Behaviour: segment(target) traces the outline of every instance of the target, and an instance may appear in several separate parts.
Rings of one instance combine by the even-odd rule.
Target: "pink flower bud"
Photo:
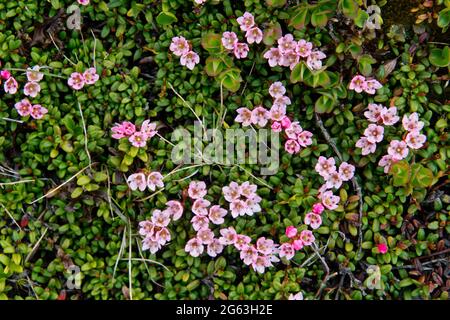
[[[303,248],[304,246],[303,241],[301,240],[294,240],[292,246],[293,244],[293,248],[296,250],[299,250]]]
[[[281,132],[282,130],[282,124],[280,122],[276,121],[272,123],[271,127],[274,132]]]
[[[377,245],[378,251],[382,254],[386,254],[388,250],[388,246],[386,244],[382,243],[378,244]]]
[[[287,226],[285,233],[288,238],[292,238],[296,236],[297,234],[297,229],[293,226],[289,226],[288,228]]]
[[[324,211],[324,207],[321,203],[317,203],[313,205],[312,210],[315,214],[320,214]]]
[[[281,126],[282,124],[283,129],[286,129],[290,127],[291,125],[291,120],[286,116],[284,117],[283,117],[281,121]]]
[[[2,70],[0,73],[0,77],[5,80],[9,79],[11,77],[11,73],[7,70]]]

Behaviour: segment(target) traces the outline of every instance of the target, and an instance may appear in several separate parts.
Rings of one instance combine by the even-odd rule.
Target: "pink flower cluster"
[[[148,140],[157,134],[156,123],[151,123],[150,120],[146,120],[142,123],[140,131],[138,131],[133,123],[126,121],[122,122],[121,124],[117,124],[111,129],[112,133],[112,138],[117,139],[128,138],[129,142],[135,147],[145,147]]]
[[[229,185],[222,188],[222,191],[226,201],[229,202],[230,209],[232,217],[235,218],[246,215],[251,216],[255,213],[261,212],[261,208],[259,204],[262,198],[256,194],[257,189],[257,185],[251,184],[247,181],[239,185],[239,184],[235,182],[231,182]]]
[[[383,140],[384,134],[384,127],[380,125],[391,126],[398,122],[400,118],[397,114],[397,107],[392,107],[388,108],[378,104],[372,103],[368,105],[368,110],[364,112],[365,117],[371,122],[372,122],[364,132],[364,136],[359,139],[356,143],[356,147],[363,149],[361,152],[364,156],[375,152],[377,144]]]
[[[245,36],[248,44],[256,43],[258,44],[262,41],[263,37],[263,32],[255,24],[254,18],[252,14],[246,11],[243,16],[237,18],[237,21],[242,31],[246,32]],[[224,48],[229,51],[234,53],[234,54],[237,59],[246,58],[248,55],[249,50],[249,46],[245,43],[240,43],[237,36],[235,32],[226,31],[222,35],[221,41]]]
[[[153,210],[152,216],[150,220],[141,221],[139,224],[140,227],[139,234],[144,237],[142,244],[143,244],[142,250],[149,250],[153,254],[160,250],[165,244],[171,240],[171,233],[167,227],[171,221],[175,221],[181,218],[183,211],[183,206],[180,202],[173,200],[166,202],[166,209],[162,211],[157,209]]]
[[[15,107],[20,116],[24,117],[26,116],[30,116],[35,119],[39,119],[43,118],[44,115],[48,113],[48,110],[39,104],[32,105],[29,100],[26,98],[15,104]]]
[[[27,70],[26,74],[28,82],[25,84],[24,89],[24,94],[33,98],[37,96],[41,89],[39,82],[43,79],[43,73],[39,72],[41,67],[37,65],[32,68],[27,68]]]
[[[395,140],[391,141],[388,150],[388,154],[383,156],[379,161],[378,165],[384,168],[384,172],[388,173],[390,169],[392,164],[401,160],[407,157],[409,153],[409,149],[418,149],[422,148],[426,140],[426,136],[420,133],[425,123],[419,120],[418,114],[414,112],[408,116],[404,115],[402,119],[402,123],[403,127],[407,132],[406,136],[404,136],[403,140]]]
[[[313,44],[303,39],[295,41],[292,34],[287,34],[277,39],[278,46],[274,48],[270,48],[264,55],[271,67],[279,66],[288,67],[292,70],[302,60],[306,61],[306,64],[310,70],[318,70],[322,68],[322,60],[326,58],[326,56],[322,51],[313,49]]]
[[[379,82],[375,79],[367,79],[363,76],[359,75],[357,75],[352,78],[348,89],[356,91],[358,93],[365,92],[369,94],[375,94],[376,90],[380,89],[382,86],[380,82]]]
[[[173,37],[169,48],[175,55],[180,57],[180,64],[187,67],[188,69],[193,70],[196,64],[200,63],[200,58],[198,54],[192,50],[191,51],[191,46],[187,40],[184,37],[181,36],[177,37]]]
[[[0,73],[0,77],[4,80],[6,80],[4,84],[4,91],[7,93],[14,94],[17,92],[18,88],[18,84],[14,77],[12,77],[11,73],[7,70],[2,70]]]
[[[131,190],[137,190],[144,191],[148,187],[151,191],[155,191],[157,187],[162,189],[164,186],[162,173],[158,172],[151,172],[147,175],[142,172],[140,172],[130,175],[127,180],[129,186]]]
[[[99,79],[99,75],[97,73],[95,68],[89,68],[82,73],[77,72],[73,72],[70,76],[68,80],[68,84],[72,89],[76,90],[80,90],[86,85],[92,85],[96,83]]]
[[[353,178],[355,170],[354,166],[343,161],[337,170],[334,158],[327,158],[320,156],[317,163],[315,167],[316,172],[324,178],[325,183],[321,190],[333,189],[332,188],[338,189],[341,187],[342,183],[350,180]]]

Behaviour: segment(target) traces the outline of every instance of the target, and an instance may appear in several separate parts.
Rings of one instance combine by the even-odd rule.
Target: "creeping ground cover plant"
[[[75,300],[170,300],[174,299],[229,300],[447,300],[449,290],[450,218],[448,121],[450,117],[449,82],[450,58],[448,22],[449,5],[446,1],[326,0],[311,1],[263,0],[142,0],[41,1],[28,0],[0,3],[0,247],[0,299]]]

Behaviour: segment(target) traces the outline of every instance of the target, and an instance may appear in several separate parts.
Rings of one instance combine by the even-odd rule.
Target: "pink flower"
[[[249,265],[253,264],[256,260],[258,256],[258,252],[256,248],[252,245],[244,245],[241,251],[240,252],[240,258],[243,260],[244,264]]]
[[[321,203],[315,203],[312,208],[312,212],[316,214],[320,214],[319,215],[323,212],[325,208],[324,207]]]
[[[297,45],[297,43],[295,42],[292,34],[287,34],[284,36],[279,38],[277,42],[278,42],[278,48],[281,54],[283,55],[287,53],[289,51],[293,51],[296,49]]]
[[[230,228],[225,228],[220,230],[220,233],[222,237],[219,238],[220,243],[224,245],[230,245],[235,243],[237,239],[237,234],[234,228],[232,227],[228,227]]]
[[[362,137],[356,142],[355,146],[362,149],[361,154],[364,156],[375,152],[376,150],[376,143],[371,143],[373,142],[368,141],[367,137]]]
[[[188,69],[193,70],[196,64],[198,64],[200,61],[199,55],[193,51],[190,51],[185,54],[181,56],[180,60],[180,64],[187,67]]]
[[[192,211],[195,215],[206,216],[208,215],[208,209],[207,209],[210,205],[211,204],[208,200],[202,199],[201,198],[195,200],[192,206]]]
[[[289,139],[297,140],[299,135],[303,130],[298,121],[294,121],[296,122],[291,122],[291,124],[287,129],[286,127],[285,132]]]
[[[259,237],[256,243],[256,247],[258,252],[265,255],[269,255],[273,253],[275,245],[273,240],[267,239],[264,237]]]
[[[288,300],[304,300],[302,292],[298,292],[298,293],[294,295],[295,294],[290,294],[288,298]]]
[[[127,180],[128,183],[131,190],[135,190],[139,189],[140,191],[144,191],[147,187],[147,180],[144,174],[142,173],[136,173],[131,175],[130,175]]]
[[[366,136],[368,141],[372,143],[377,143],[382,141],[383,139],[384,131],[384,127],[376,125],[377,124],[369,124],[368,128],[364,131],[364,135]]]
[[[213,224],[219,225],[224,223],[224,217],[226,216],[227,212],[228,211],[222,208],[218,205],[213,205],[209,210],[209,214],[208,216],[210,220]]]
[[[301,147],[306,147],[312,144],[312,138],[313,134],[311,132],[304,130],[306,131],[302,131],[298,136],[297,141]]]
[[[279,250],[279,254],[280,258],[281,258],[285,257],[287,260],[291,260],[294,256],[295,255],[295,251],[293,247],[290,243],[284,243],[280,246]]]
[[[239,199],[241,195],[241,189],[238,183],[234,182],[231,182],[229,185],[222,188],[222,191],[226,201],[231,202],[232,202]]]
[[[190,50],[189,44],[187,40],[183,37],[182,36],[178,37],[173,37],[169,48],[175,55],[180,57],[186,55]]]
[[[68,80],[68,84],[72,89],[76,90],[80,90],[84,87],[85,83],[85,81],[84,77],[81,73],[75,72],[73,72],[69,78]]]
[[[277,132],[281,132],[283,128],[282,129],[282,124],[280,122],[276,121],[272,123],[271,127],[272,131]]]
[[[296,228],[293,226],[288,226],[285,231],[285,235],[289,238],[294,238],[297,234],[297,228]]]
[[[112,133],[113,131],[112,138],[116,139],[120,139],[128,136],[134,133],[135,131],[135,125],[129,122],[124,122],[121,124],[117,124],[113,127],[111,129]]]
[[[303,230],[300,235],[300,238],[305,246],[308,246],[312,244],[315,240],[315,238],[313,234],[310,230]],[[316,216],[319,217],[320,219],[320,216]]]
[[[164,227],[163,227],[158,231],[156,232],[155,236],[156,240],[160,245],[164,245],[171,240],[171,235],[168,229]]]
[[[361,92],[366,90],[367,86],[366,80],[365,77],[358,75],[354,77],[353,78],[350,83],[349,89],[352,90],[356,91],[357,93],[361,93]]]
[[[342,180],[339,173],[340,172],[334,171],[327,176],[325,178],[327,188],[331,189],[332,188],[339,189],[342,184]]]
[[[313,46],[311,42],[307,42],[306,40],[302,39],[297,42],[296,49],[295,48],[296,52],[300,55],[300,57],[306,58],[310,56],[311,55]]]
[[[140,235],[145,236],[153,234],[154,226],[152,222],[147,220],[139,222],[139,228],[140,226],[139,233]]]
[[[14,94],[17,92],[18,88],[18,84],[14,77],[11,76],[5,81],[4,86],[4,91],[7,93]]]
[[[145,147],[146,145],[147,140],[147,136],[141,132],[135,132],[128,138],[129,142],[135,147]]]
[[[320,175],[325,178],[331,174],[332,173],[336,171],[335,161],[332,157],[328,159],[322,156],[320,156],[317,163],[315,167],[315,171]]]
[[[239,188],[240,190],[240,194],[245,197],[248,198],[252,198],[256,196],[257,186],[254,184],[250,184],[250,182],[246,181],[247,182],[242,183]]]
[[[191,181],[188,188],[188,194],[191,199],[200,199],[204,197],[207,193],[206,186],[205,182],[201,181]]]
[[[290,154],[295,154],[299,152],[300,151],[300,147],[299,143],[295,140],[291,139],[288,139],[285,144],[285,150]]]
[[[305,214],[304,224],[305,223],[306,225],[310,225],[312,229],[316,229],[320,227],[322,223],[322,221],[321,216],[312,212]]]
[[[253,213],[262,211],[261,210],[261,206],[260,208],[259,202],[263,199],[257,195],[254,195],[254,196],[245,200],[246,205],[248,208],[247,213],[249,216],[253,215]]]
[[[152,223],[156,226],[161,227],[166,227],[170,222],[170,213],[166,211],[161,211],[157,209],[156,208],[153,212],[151,219]]]
[[[272,266],[271,261],[270,263],[270,258],[266,256],[258,256],[253,264],[252,263],[252,268],[253,268],[255,272],[262,273],[264,273],[266,267],[268,267]]]
[[[213,232],[208,228],[203,228],[205,229],[200,229],[197,233],[197,239],[199,239],[202,243],[203,244],[209,244],[213,242],[214,236]]]
[[[381,114],[382,116],[383,109],[384,109],[382,105],[372,103],[368,105],[368,110],[364,112],[364,116],[371,122],[377,123],[381,121],[382,119]]]
[[[41,89],[41,88],[38,82],[29,82],[25,84],[24,89],[24,94],[27,96],[33,97],[33,98],[37,96]]]
[[[207,246],[207,252],[209,256],[214,257],[215,257],[223,251],[223,246],[218,239],[213,239],[213,241],[209,244]]]
[[[241,200],[233,200],[235,201],[231,202],[230,207],[231,214],[233,218],[237,218],[238,216],[242,216],[249,213],[252,214],[252,212],[250,211],[248,206],[246,202]]]
[[[382,86],[381,83],[374,79],[370,80],[366,80],[366,85],[364,89],[365,92],[369,94],[375,94],[376,90],[377,90],[383,87]]]
[[[234,50],[235,45],[238,43],[238,38],[236,34],[237,33],[227,31],[222,34],[222,38],[221,41],[224,48],[230,50]]]
[[[286,106],[291,104],[291,101],[289,97],[285,96],[281,96],[274,99],[274,101],[273,105],[275,105]]]
[[[278,48],[272,48],[266,52],[263,57],[268,60],[269,65],[270,67],[274,67],[280,64],[282,60],[282,56]]]
[[[413,149],[418,149],[422,148],[426,140],[426,136],[422,134],[421,134],[417,131],[413,131],[408,133],[405,139],[405,141],[410,148]]]
[[[264,107],[260,106],[259,106],[252,110],[252,115],[251,119],[252,123],[261,127],[264,127],[267,123],[270,116],[269,111],[267,111]]]
[[[24,99],[14,105],[16,106],[15,107],[20,116],[24,117],[30,115],[32,106],[28,99]]]
[[[171,215],[172,220],[174,220],[175,221],[180,219],[183,213],[184,209],[182,204],[178,201],[175,200],[171,200],[166,203],[167,209],[166,208],[167,212]]]
[[[209,220],[207,216],[195,215],[191,220],[192,226],[195,231],[198,231],[205,228],[208,228],[209,224]]]
[[[281,121],[281,125],[283,129],[286,129],[290,127],[292,123],[290,119],[288,118],[290,117],[284,116]]]
[[[326,58],[326,55],[321,51],[316,50],[316,51],[311,52],[307,59],[307,66],[312,70],[318,70],[322,68],[322,60]]]
[[[246,33],[245,37],[246,37],[248,44],[256,43],[258,44],[262,41],[263,37],[263,34],[261,30],[257,27],[253,27],[253,28],[247,30]]]
[[[89,4],[90,0],[77,0],[78,3],[82,5],[87,6]]]
[[[152,172],[148,175],[147,180],[147,184],[148,188],[152,191],[155,191],[157,186],[159,188],[164,188],[163,177],[160,172]]]
[[[130,122],[126,121],[125,120],[122,124],[124,134],[127,136],[130,136],[135,133],[136,130],[135,125]]]
[[[402,122],[404,129],[410,132],[415,131],[419,131],[423,128],[424,124],[424,122],[420,121],[419,120],[418,114],[415,112],[408,116],[406,115],[403,116]]]
[[[386,244],[382,243],[378,244],[377,243],[377,248],[379,252],[379,253],[384,254],[386,254],[388,251],[388,246]]]
[[[407,145],[404,141],[394,140],[390,142],[390,146],[388,148],[388,154],[392,156],[392,159],[397,160],[401,160],[407,157],[409,150]]]
[[[243,247],[244,249],[246,245],[250,244],[251,240],[251,238],[245,235],[239,234],[236,237],[236,242],[235,240],[234,246],[239,250],[243,250]]]
[[[83,76],[85,80],[85,83],[89,85],[95,84],[99,79],[99,75],[97,74],[96,69],[92,67],[93,68],[88,68],[88,69],[84,71]]]
[[[200,5],[206,2],[208,0],[195,0],[193,1],[197,4],[201,4]]]
[[[333,195],[332,191],[324,191],[322,195],[322,204],[329,210],[335,210],[338,206],[339,200],[340,202],[340,197],[338,196]]]
[[[293,70],[295,66],[299,63],[300,59],[300,57],[298,53],[296,51],[292,50],[289,50],[284,53],[281,61],[281,65],[287,67],[288,67],[292,70]]]
[[[11,77],[11,73],[7,70],[2,70],[0,73],[0,78],[3,78],[1,79],[6,80],[10,78]]]
[[[342,162],[340,166],[339,167],[339,174],[342,181],[348,181],[352,179],[354,175],[355,169],[355,167],[354,166],[349,164],[346,162]]]
[[[294,249],[295,250],[301,250],[304,246],[303,241],[301,239],[297,239],[292,242],[292,246]]]
[[[286,105],[282,105],[274,104],[271,108],[269,112],[270,116],[270,119],[274,121],[281,121],[284,117],[286,114]]]
[[[392,164],[396,162],[397,161],[394,161],[391,155],[384,155],[380,160],[378,164],[379,166],[384,167],[384,173],[388,173],[390,170]]]
[[[237,21],[242,31],[247,31],[253,27],[255,23],[254,20],[254,18],[252,14],[248,12],[245,12],[243,16],[237,18]]]
[[[247,126],[251,125],[252,121],[252,111],[251,111],[247,108],[244,107],[237,109],[238,115],[235,119],[236,122],[242,123],[242,126],[246,127]]]
[[[151,138],[156,135],[158,131],[156,129],[156,123],[150,123],[150,120],[146,120],[142,123],[140,132],[144,134],[147,138],[147,139]]]
[[[199,239],[195,238],[193,238],[188,241],[185,246],[185,251],[188,252],[191,256],[196,257],[197,257],[203,253],[204,249],[204,247],[202,243]]]
[[[400,118],[397,115],[397,108],[395,107],[390,107],[389,109],[385,108],[382,109],[381,116],[382,120],[384,125],[388,126],[393,125],[398,122]]]
[[[271,85],[269,88],[269,94],[274,98],[280,97],[285,95],[284,94],[286,93],[286,89],[285,88],[281,82],[277,81],[272,84]]]
[[[43,73],[39,72],[40,68],[41,67],[37,65],[32,68],[27,68],[27,70],[26,75],[29,82],[38,82],[42,80],[44,75]]]
[[[157,252],[161,247],[161,246],[158,242],[151,239],[149,238],[151,237],[145,237],[142,243],[142,250],[146,251],[147,250],[148,250],[153,254]],[[78,0],[80,1],[82,0]]]
[[[234,48],[234,54],[237,59],[246,58],[248,54],[249,50],[249,48],[247,44],[243,43],[237,43]]]
[[[48,113],[48,110],[40,105],[41,104],[36,104],[31,107],[30,115],[35,119],[39,119],[43,118],[44,115]]]

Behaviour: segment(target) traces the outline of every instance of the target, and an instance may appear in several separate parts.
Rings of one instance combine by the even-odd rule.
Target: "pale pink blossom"
[[[263,57],[268,60],[268,62],[270,67],[274,67],[278,65],[282,62],[282,56],[278,48],[271,48],[265,53]]]
[[[323,203],[315,203],[312,207],[312,212],[316,214],[317,214],[321,215],[324,210],[325,209],[323,205],[321,204]]]
[[[402,122],[404,129],[410,132],[415,131],[419,131],[423,128],[424,124],[424,122],[420,121],[419,120],[418,114],[415,112],[408,116],[406,115],[403,116]]]
[[[128,138],[129,142],[135,147],[145,147],[146,145],[147,140],[147,136],[144,134],[140,132],[135,132]]]
[[[129,186],[131,190],[135,190],[139,189],[140,191],[144,191],[147,187],[147,180],[145,175],[143,174],[145,173],[137,173],[130,175],[127,180]]]
[[[196,257],[197,257],[203,253],[204,249],[204,247],[201,241],[197,238],[192,238],[186,243],[185,247],[185,251],[189,253],[191,256]]]
[[[209,220],[207,216],[196,215],[195,214],[191,220],[192,226],[195,231],[202,230],[200,229],[208,228],[209,224]]]
[[[233,200],[235,201],[231,202],[230,207],[231,214],[233,218],[237,218],[238,216],[242,216],[246,214],[252,214],[252,212],[250,211],[248,206],[246,202],[242,200]]]
[[[289,153],[290,154],[295,154],[299,152],[300,151],[300,147],[299,143],[295,140],[291,139],[288,139],[285,143],[285,151]]]
[[[234,54],[237,59],[246,58],[248,54],[249,50],[249,48],[247,44],[245,43],[237,43],[234,48]]]
[[[240,252],[240,257],[242,261],[243,259],[244,264],[249,265],[253,264],[256,260],[258,256],[258,252],[256,248],[252,245],[243,245],[243,246]]]
[[[320,227],[322,223],[322,219],[321,216],[312,212],[305,214],[304,224],[305,223],[306,225],[310,225],[312,229],[316,229]]]
[[[364,156],[375,152],[376,150],[376,143],[373,143],[368,140],[367,137],[362,137],[356,142],[355,146],[362,149],[360,153]]]
[[[155,226],[160,227],[166,227],[170,222],[170,213],[166,211],[162,211],[157,209],[155,209],[152,214],[151,221]]]
[[[297,141],[301,147],[306,147],[312,144],[312,138],[313,134],[310,132],[306,130],[304,130],[298,135],[297,140]]]
[[[408,133],[405,139],[405,141],[410,149],[418,149],[422,148],[426,140],[426,136],[422,134],[421,134],[417,131],[412,131]]]
[[[158,242],[151,239],[149,238],[151,237],[147,237],[143,239],[142,246],[142,250],[147,251],[145,250],[149,250],[151,254],[153,254],[160,250],[161,246]],[[78,0],[80,1],[82,0]]]
[[[339,167],[339,175],[343,182],[344,181],[348,181],[352,179],[354,175],[355,169],[355,168],[353,165],[349,164],[346,162],[342,162],[340,166]]]
[[[248,29],[245,36],[247,40],[248,44],[256,43],[258,44],[262,41],[263,37],[263,34],[261,30],[257,27],[253,27],[253,28]]]
[[[248,208],[247,214],[251,216],[252,214],[257,212],[261,212],[261,208],[259,204],[259,202],[263,199],[257,195],[255,195],[251,197],[246,199],[245,202]]]
[[[326,157],[320,156],[317,163],[315,167],[315,171],[320,175],[325,178],[331,174],[332,173],[336,171],[335,160],[335,159],[331,157],[327,159]]]
[[[164,186],[163,177],[161,173],[159,172],[152,172],[148,175],[147,180],[147,184],[148,188],[152,191],[155,191],[157,187],[159,188],[163,188]]]
[[[294,256],[295,255],[295,251],[293,247],[290,243],[284,243],[280,246],[279,250],[279,254],[280,258],[281,258],[285,257],[287,260],[291,260]]]
[[[224,218],[227,214],[227,210],[222,208],[218,205],[213,205],[209,210],[209,214],[208,216],[210,220],[213,224],[219,225],[224,223]]]
[[[255,184],[251,184],[250,182],[246,181],[240,185],[240,194],[245,197],[248,198],[252,198],[256,195],[257,187]]]
[[[243,107],[241,108],[239,108],[236,110],[238,114],[236,118],[235,119],[236,122],[242,123],[242,126],[246,127],[252,124],[252,111],[247,108]]]
[[[224,245],[229,245],[233,244],[234,245],[237,239],[237,234],[234,228],[233,227],[229,227],[220,230],[221,237],[219,239],[220,243]]]
[[[366,80],[365,77],[358,75],[356,76],[354,76],[350,83],[349,88],[351,90],[353,90],[357,92],[357,93],[361,93],[361,92],[366,90],[367,86]]]
[[[251,119],[252,123],[261,127],[263,127],[267,124],[268,120],[270,117],[269,111],[265,109],[265,108],[261,106],[257,106],[256,108],[252,110],[252,115]]]
[[[286,106],[291,104],[291,101],[289,97],[287,96],[282,96],[274,99],[273,105],[275,105]]]
[[[264,273],[265,269],[265,268],[273,266],[272,265],[271,261],[270,263],[270,258],[267,256],[258,256],[252,265],[252,267],[256,273],[257,272],[260,273]]]
[[[84,75],[78,72],[73,72],[70,76],[68,80],[68,84],[72,89],[76,90],[80,90],[84,87],[85,83]]]
[[[270,114],[270,119],[273,121],[280,121],[285,117],[286,113],[286,105],[284,105],[274,104],[271,108],[269,112]]]
[[[281,121],[281,125],[283,129],[286,129],[290,127],[292,123],[292,122],[289,117],[285,116],[284,116]]]
[[[296,40],[295,42],[292,34],[287,34],[284,36],[279,38],[277,42],[278,42],[278,47],[281,54],[283,55],[289,51],[293,51],[295,50],[297,45]]]
[[[27,96],[33,97],[33,98],[37,96],[41,89],[41,88],[38,82],[29,82],[25,84],[24,89],[24,94]]]
[[[333,195],[332,191],[324,191],[321,198],[322,202],[322,204],[329,210],[335,210],[338,206],[339,200],[340,202],[340,197],[338,196]]]
[[[201,198],[195,200],[192,206],[192,211],[195,215],[206,216],[208,215],[208,208],[211,204],[209,201]]]
[[[233,181],[229,185],[222,188],[222,191],[226,201],[231,202],[232,202],[239,199],[241,195],[241,189],[238,183],[237,183]]]
[[[180,60],[180,64],[187,67],[188,69],[193,70],[196,64],[197,64],[200,62],[200,58],[198,54],[193,51],[190,51],[185,54],[181,56]]]
[[[364,131],[364,135],[366,136],[368,141],[372,143],[377,143],[382,141],[384,136],[384,127],[376,125],[377,124],[369,124],[368,128]]]
[[[116,139],[120,139],[131,135],[136,131],[135,126],[135,125],[130,122],[125,121],[121,124],[117,124],[113,127],[111,129],[112,133],[113,131],[112,138]]]
[[[286,127],[285,132],[289,139],[297,140],[299,135],[303,130],[298,121],[294,121],[296,122],[291,122],[291,124],[287,129]]]
[[[85,80],[85,83],[89,85],[95,84],[99,79],[99,75],[97,74],[96,69],[92,67],[93,68],[88,68],[88,69],[84,71],[83,76]]]
[[[181,37],[173,37],[169,48],[175,55],[180,57],[187,54],[190,50],[190,47],[188,42],[184,37],[180,36]]]
[[[294,295],[295,294],[290,294],[288,298],[288,300],[304,300],[302,292],[298,292],[298,293]]]
[[[242,31],[247,31],[252,28],[255,24],[254,20],[254,16],[250,13],[249,12],[245,12],[243,16],[237,18],[237,21]]]
[[[191,181],[188,188],[188,194],[191,199],[200,199],[204,197],[207,193],[206,186],[205,182],[201,181]]]
[[[369,94],[375,94],[376,90],[377,90],[383,87],[382,86],[381,83],[374,79],[370,79],[372,80],[366,80],[364,91]]]
[[[296,51],[293,50],[289,50],[284,53],[281,61],[281,65],[287,67],[288,67],[292,70],[293,70],[300,60],[300,56],[299,55]]]
[[[299,56],[305,58],[309,57],[311,55],[313,46],[311,42],[307,42],[306,40],[302,39],[298,41],[295,49]]]
[[[207,0],[195,0],[193,1],[197,4],[201,4],[200,5],[205,3]]]
[[[285,235],[289,238],[294,238],[297,234],[297,228],[296,228],[293,226],[288,226],[285,231]]]
[[[250,244],[251,240],[251,239],[249,236],[240,234],[237,234],[236,239],[234,243],[234,247],[235,245],[236,249],[241,250],[247,245]]]
[[[381,114],[381,118],[383,122],[384,125],[389,126],[393,125],[399,121],[401,119],[400,118],[397,114],[397,108],[395,107],[390,107],[389,109],[387,108],[383,108]]]
[[[310,70],[317,70],[321,69],[323,65],[322,60],[326,58],[326,56],[322,51],[316,50],[315,50],[308,56],[307,61],[306,63]]]
[[[155,236],[156,240],[160,245],[164,245],[171,240],[171,236],[170,232],[166,227],[162,227],[159,231],[156,232]]]
[[[140,229],[138,231],[141,236],[145,236],[153,234],[154,226],[154,225],[151,221],[146,220],[139,222],[139,224]]]
[[[271,127],[272,131],[277,132],[281,132],[283,130],[282,125],[280,122],[276,121],[272,123]]]
[[[396,162],[392,157],[391,155],[384,155],[380,160],[378,164],[380,166],[384,168],[384,173],[388,173],[389,172],[392,165],[392,164]]]
[[[313,234],[310,230],[303,230],[300,235],[300,238],[305,246],[308,246],[312,244],[315,240],[315,238]],[[319,218],[321,217],[319,216],[318,216]]]
[[[166,203],[167,209],[166,209],[168,213],[170,213],[172,220],[174,220],[175,221],[180,219],[183,213],[184,209],[182,204],[178,201],[174,200],[171,200]]]
[[[26,75],[29,82],[38,82],[42,80],[44,75],[42,72],[38,72],[40,71],[40,66],[37,65],[32,68],[27,68],[27,70]]]
[[[230,50],[234,50],[235,45],[238,43],[238,38],[236,34],[237,33],[227,31],[222,34],[222,35],[221,41],[224,48]]]
[[[141,127],[140,132],[146,135],[147,139],[151,138],[157,134],[156,125],[156,123],[151,123],[150,120],[146,120],[142,123]]]
[[[213,232],[208,228],[206,228],[198,230],[196,238],[197,237],[202,243],[203,244],[209,244],[213,242],[214,236]]]
[[[14,105],[16,106],[15,107],[20,116],[24,117],[30,115],[32,106],[28,99],[24,99]]]
[[[388,149],[388,154],[392,156],[392,159],[397,160],[401,160],[407,157],[409,150],[407,145],[404,141],[394,140],[392,141],[391,141],[389,146]]]
[[[264,237],[259,237],[256,243],[256,247],[258,252],[265,255],[269,255],[273,253],[274,247],[275,245],[273,240],[267,239]]]
[[[274,98],[281,97],[282,95],[283,97],[286,92],[286,90],[282,83],[279,81],[272,83],[270,87],[269,88],[269,94]]]
[[[30,115],[35,119],[39,119],[43,118],[44,115],[48,113],[48,110],[40,105],[41,104],[36,104],[31,107]]]
[[[377,123],[382,121],[382,113],[384,108],[382,105],[378,104],[370,103],[368,106],[368,110],[364,112],[364,115],[370,122]]]
[[[322,197],[324,193],[325,192],[329,190],[325,182],[318,190],[317,198],[320,200],[322,200]]]
[[[326,183],[327,188],[331,189],[332,188],[339,189],[342,184],[342,180],[340,175],[339,172],[335,171],[332,172],[324,178]]]
[[[212,257],[215,257],[223,251],[223,246],[218,239],[213,239],[213,241],[207,245],[207,254]]]
[[[4,83],[4,91],[7,93],[14,94],[17,92],[18,88],[18,84],[14,77],[10,76]]]

